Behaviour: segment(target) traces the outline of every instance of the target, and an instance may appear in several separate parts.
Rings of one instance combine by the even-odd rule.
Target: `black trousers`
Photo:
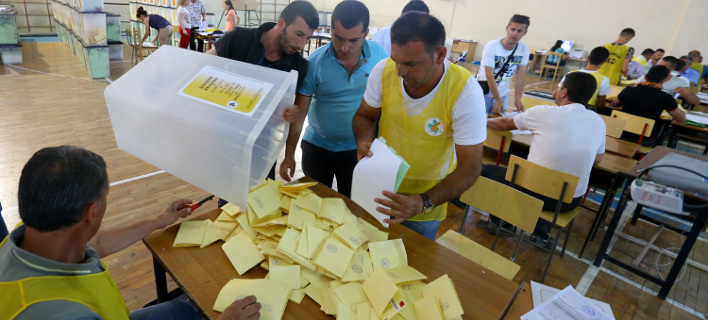
[[[337,180],[337,191],[345,196],[350,197],[353,171],[357,163],[357,150],[349,150],[337,152],[330,151],[312,144],[304,140],[301,141],[302,157],[302,164],[303,172],[308,176],[331,188],[335,175]]]
[[[189,49],[191,50],[195,50],[201,52],[205,51],[204,50],[204,41],[201,39],[196,39],[196,33],[197,27],[192,27],[191,29],[190,36]],[[197,41],[197,45],[195,49],[195,46],[195,38]]]
[[[509,183],[505,179],[507,168],[493,165],[483,165],[481,175],[486,178],[508,185]],[[520,190],[529,195],[544,201],[543,210],[549,210],[555,212],[558,202],[557,200],[541,195],[535,193],[520,187]],[[548,239],[548,234],[552,228],[552,223],[539,219],[534,231],[534,234],[544,239]],[[567,203],[563,202],[561,205],[561,212],[568,212],[578,207],[583,197],[578,197],[572,199],[571,203]],[[498,225],[502,220],[497,217],[490,214],[490,220]],[[566,192],[574,192],[574,190],[569,190]]]

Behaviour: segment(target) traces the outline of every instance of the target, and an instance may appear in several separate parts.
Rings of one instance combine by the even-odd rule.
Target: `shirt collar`
[[[261,38],[263,34],[264,33],[271,30],[274,26],[275,28],[276,23],[272,22],[267,22],[262,24],[262,25],[258,27],[254,35],[254,37],[257,41],[261,42]]]
[[[371,56],[371,50],[367,40],[364,40],[363,44],[362,45],[362,55],[363,55],[360,59],[364,58],[364,59],[372,57]],[[331,57],[332,59],[336,59],[336,57],[334,51],[332,47],[332,43],[331,41],[325,46],[327,46],[326,51],[327,56]]]

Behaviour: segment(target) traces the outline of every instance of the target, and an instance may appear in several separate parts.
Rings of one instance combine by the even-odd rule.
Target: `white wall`
[[[475,59],[480,59],[483,45],[487,42],[505,35],[505,28],[510,17],[516,13],[531,16],[531,25],[528,33],[522,41],[532,49],[549,49],[558,39],[573,40],[575,48],[588,51],[595,47],[614,41],[622,29],[628,27],[634,28],[638,35],[628,44],[640,52],[645,48],[665,48],[669,54],[680,56],[693,49],[699,49],[708,58],[708,33],[704,27],[705,15],[708,10],[708,0],[596,0],[592,1],[572,0],[551,0],[539,1],[515,0],[426,0],[432,14],[439,18],[445,26],[449,36],[476,41],[480,43],[475,55]],[[399,15],[407,0],[361,0],[369,8],[371,16],[371,25],[380,28],[391,24]],[[310,0],[320,11],[331,11],[340,0]]]

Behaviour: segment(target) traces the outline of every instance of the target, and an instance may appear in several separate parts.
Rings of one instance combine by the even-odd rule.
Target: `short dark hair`
[[[404,14],[408,12],[414,11],[418,11],[427,13],[431,13],[430,12],[429,8],[425,2],[421,0],[412,0],[403,7],[401,15],[402,14]]]
[[[583,72],[572,72],[567,74],[563,83],[562,88],[566,88],[568,91],[568,101],[579,103],[586,105],[594,95],[597,88],[597,82],[593,75]]]
[[[620,36],[623,37],[633,37],[635,36],[635,32],[634,29],[630,28],[625,28],[620,32]]]
[[[588,57],[589,62],[594,65],[598,65],[608,59],[610,54],[608,49],[603,46],[598,46],[591,51],[589,56]]]
[[[99,200],[108,190],[108,179],[105,162],[101,156],[88,150],[72,146],[47,147],[36,152],[24,166],[19,182],[18,195],[18,203],[20,216],[25,225],[42,232],[55,231],[78,223],[81,219],[85,208],[91,203]]]
[[[655,52],[660,52],[665,53],[665,50],[661,48],[657,49],[656,48]]]
[[[654,54],[654,50],[650,48],[647,48],[643,50],[641,54],[642,56],[647,55],[652,55]]]
[[[393,24],[391,28],[391,43],[397,45],[402,46],[411,41],[422,41],[425,45],[426,50],[432,55],[437,48],[444,46],[446,35],[444,26],[437,18],[427,13],[417,11],[413,11],[401,15]]]
[[[293,24],[298,17],[302,17],[310,29],[317,29],[319,26],[319,14],[315,8],[310,2],[303,0],[298,0],[292,2],[285,7],[282,11],[279,18],[283,19],[287,25]]]
[[[676,57],[672,56],[665,56],[660,60],[667,62],[670,66],[670,68],[675,69],[677,68],[678,61],[679,61]]]
[[[512,24],[510,23],[514,23],[525,24],[527,29],[529,28],[530,24],[530,17],[525,15],[515,14],[510,18],[508,25],[508,26]]]
[[[677,59],[677,63],[676,70],[680,70],[684,68],[687,64],[683,59]]]
[[[688,63],[693,63],[694,59],[692,57],[685,55],[687,56],[681,56],[680,59],[684,60],[688,60]]]
[[[659,83],[664,80],[669,76],[670,72],[670,71],[667,67],[658,65],[656,66],[651,67],[645,76],[645,80],[649,82],[655,83]]]
[[[345,29],[350,29],[360,24],[363,24],[363,33],[368,29],[370,16],[368,8],[362,2],[355,0],[345,0],[336,5],[331,16],[331,24],[334,28],[335,21],[339,21]]]

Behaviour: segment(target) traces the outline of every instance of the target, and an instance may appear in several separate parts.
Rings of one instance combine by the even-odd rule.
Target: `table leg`
[[[595,259],[593,264],[597,267],[599,267],[607,254],[606,252],[613,237],[620,220],[625,205],[629,197],[629,193],[628,182],[622,190],[622,195],[614,213],[611,221],[608,227],[608,229],[604,237],[597,255]]]
[[[700,213],[697,220],[693,222],[693,225],[680,250],[665,281],[660,290],[658,296],[661,299],[665,299],[670,291],[678,276],[698,236],[708,217],[708,215],[704,212]]]
[[[154,272],[156,287],[157,294],[157,298],[158,304],[169,300],[168,297],[166,273],[165,269],[162,266],[159,261],[157,261],[153,256],[153,264]]]

